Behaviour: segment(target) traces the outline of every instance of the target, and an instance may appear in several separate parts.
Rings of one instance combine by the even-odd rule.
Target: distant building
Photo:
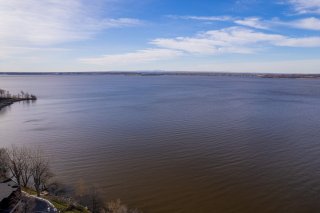
[[[6,210],[10,209],[16,205],[19,201],[21,197],[21,190],[17,183],[15,182],[11,179],[7,179],[7,180],[0,182],[0,212],[6,212]]]

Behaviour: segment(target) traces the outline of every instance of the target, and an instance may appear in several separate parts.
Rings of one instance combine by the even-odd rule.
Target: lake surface
[[[154,76],[87,75],[83,76],[0,76],[0,87],[9,90],[13,93],[23,90],[36,94],[39,99],[36,103],[17,103],[0,111],[0,146],[7,146],[14,144],[40,145],[50,157],[53,169],[59,179],[68,184],[74,184],[81,179],[98,187],[108,200],[121,198],[124,203],[140,208],[147,213],[249,213],[285,212],[292,213],[320,212],[320,80],[267,79],[231,77],[185,76]]]

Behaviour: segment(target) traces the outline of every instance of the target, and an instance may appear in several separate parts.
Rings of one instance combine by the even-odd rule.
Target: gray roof
[[[0,202],[4,199],[10,196],[12,192],[16,191],[18,188],[18,184],[13,181],[9,179],[9,180],[2,182],[0,182]]]

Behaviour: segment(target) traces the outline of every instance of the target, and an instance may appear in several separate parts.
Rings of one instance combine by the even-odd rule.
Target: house
[[[17,183],[15,182],[11,179],[6,179],[8,180],[2,181],[0,183],[0,212],[7,212],[5,211],[13,207],[19,202],[21,195],[21,190]]]

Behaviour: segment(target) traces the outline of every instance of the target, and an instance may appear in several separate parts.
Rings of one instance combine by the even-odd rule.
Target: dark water
[[[103,76],[0,76],[0,87],[16,93],[22,89],[36,94],[40,98],[35,104],[17,103],[0,111],[0,145],[20,144],[41,145],[51,157],[51,161],[58,178],[69,184],[73,184],[82,179],[91,184],[98,186],[107,199],[121,198],[124,202],[142,209],[146,212],[155,213],[181,212],[186,213],[245,213],[284,212],[293,213],[320,212],[320,80],[265,79],[225,77],[185,76]]]

